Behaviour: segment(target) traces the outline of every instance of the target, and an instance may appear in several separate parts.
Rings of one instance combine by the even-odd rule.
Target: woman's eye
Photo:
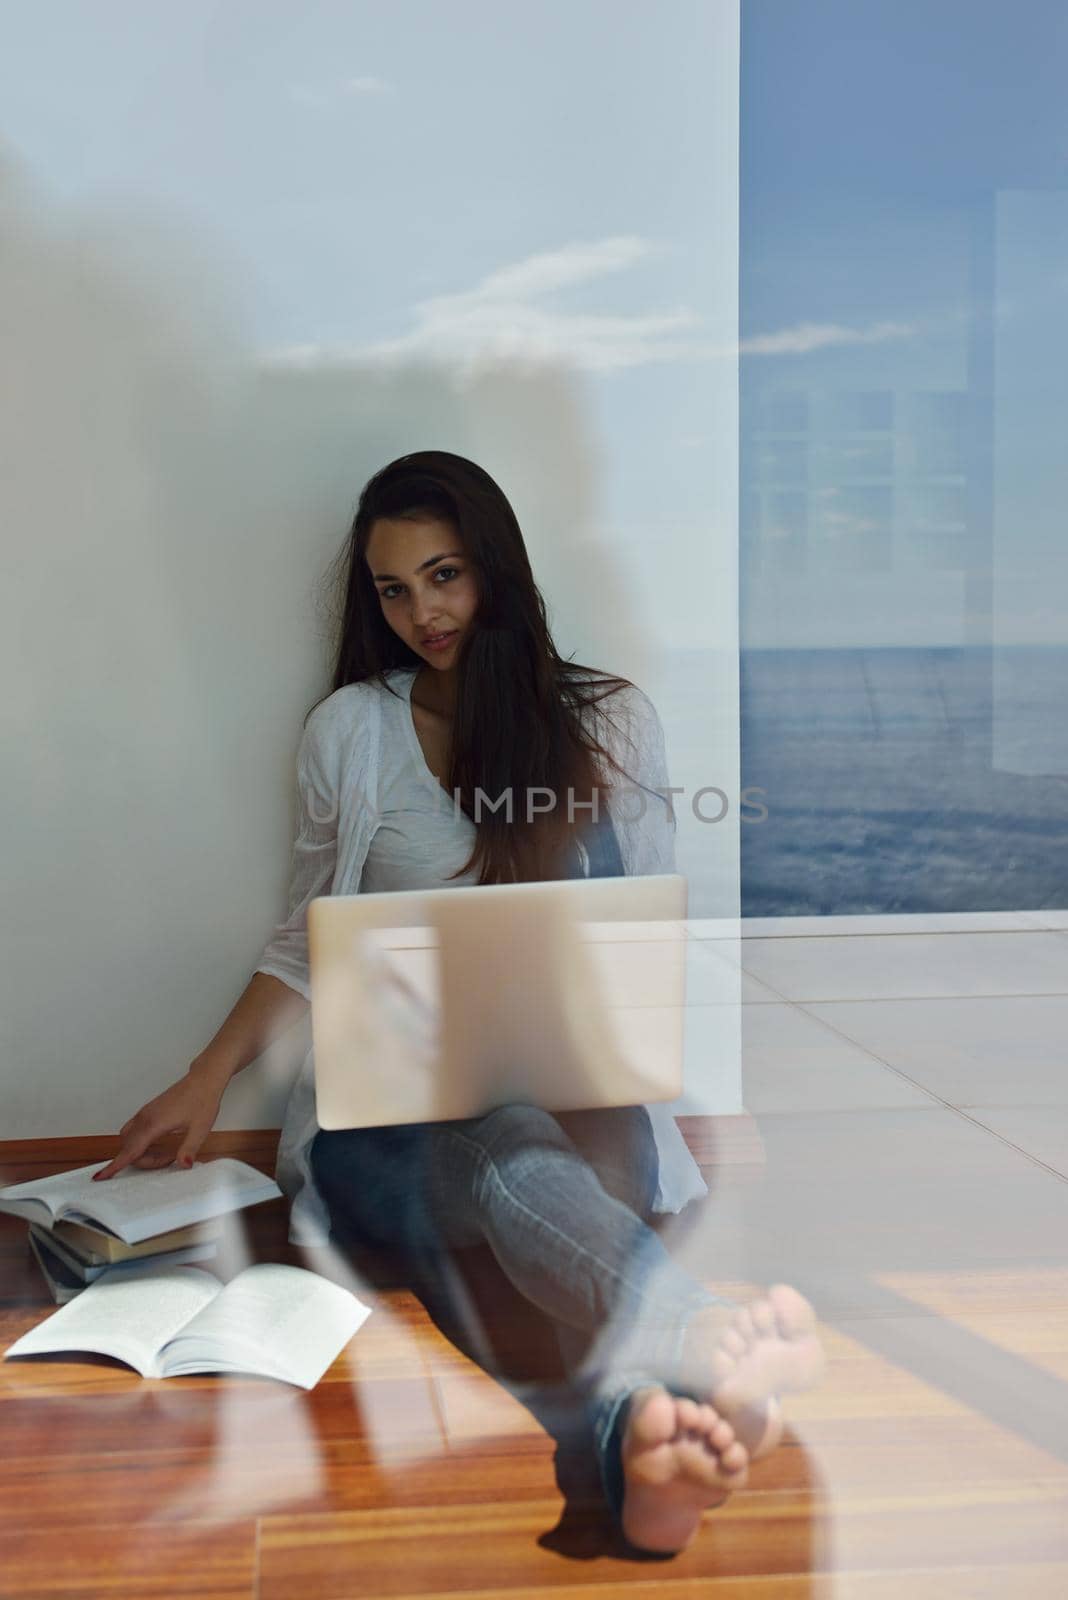
[[[379,591],[381,598],[388,601],[393,599],[404,586],[403,584],[389,584]],[[445,581],[449,581],[458,574],[459,569],[448,567],[435,569],[433,576],[435,581],[440,577],[445,577]]]

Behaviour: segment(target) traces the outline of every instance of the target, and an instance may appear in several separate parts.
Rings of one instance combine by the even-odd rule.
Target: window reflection
[[[1068,905],[1068,720],[1058,705],[1068,663],[1068,544],[1062,529],[1068,464],[1060,437],[1068,398],[1068,200],[1061,158],[1068,130],[1061,80],[1063,9],[1037,0],[1020,26],[996,8],[907,8],[877,0],[859,12],[828,0],[812,0],[795,28],[774,5],[743,7],[740,457],[742,781],[767,790],[767,823],[742,830],[742,899],[744,915],[1030,909]],[[931,61],[955,58],[965,17],[970,41],[968,73],[930,72]]]

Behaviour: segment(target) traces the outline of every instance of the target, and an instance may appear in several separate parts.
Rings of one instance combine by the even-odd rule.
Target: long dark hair
[[[536,584],[515,512],[497,483],[479,465],[451,452],[428,450],[402,456],[377,472],[363,488],[350,532],[333,570],[343,597],[332,690],[373,678],[392,693],[384,675],[392,669],[421,667],[423,661],[387,626],[365,556],[375,519],[421,520],[430,516],[454,525],[476,573],[479,597],[474,623],[461,647],[446,785],[472,819],[476,788],[483,791],[475,848],[460,873],[477,870],[479,883],[542,881],[567,875],[566,864],[574,836],[593,816],[607,818],[604,787],[609,767],[623,771],[582,717],[609,696],[630,681],[561,658],[550,635],[544,600]],[[554,809],[528,816],[527,795],[546,789],[558,798]],[[514,799],[511,821],[505,806],[489,809],[510,788]],[[587,804],[597,792],[596,814]],[[575,797],[570,820],[567,795]]]

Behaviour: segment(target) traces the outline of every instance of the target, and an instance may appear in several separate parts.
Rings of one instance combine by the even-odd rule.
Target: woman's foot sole
[[[703,1512],[720,1503],[746,1480],[749,1456],[730,1423],[709,1404],[671,1395],[665,1388],[642,1389],[632,1397],[621,1448],[624,1483],[622,1525],[625,1536],[636,1548],[670,1554],[685,1549],[696,1537]]]
[[[726,1312],[717,1306],[696,1314],[687,1332],[678,1387],[703,1395],[732,1426],[753,1460],[768,1453],[781,1440],[782,1424],[777,1398],[780,1394],[807,1389],[819,1381],[826,1364],[812,1307],[795,1289],[778,1284],[749,1304]]]

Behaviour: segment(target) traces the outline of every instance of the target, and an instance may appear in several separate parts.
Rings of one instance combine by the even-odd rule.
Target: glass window
[[[1064,5],[1045,0],[1018,7],[809,0],[801,7],[756,0],[742,7],[740,361],[742,500],[758,509],[741,521],[742,781],[766,790],[767,821],[741,830],[744,914],[997,910],[1068,906],[1068,720],[1062,709],[1068,675],[1068,452],[1063,443],[1068,404],[1068,192],[1065,187]]]

